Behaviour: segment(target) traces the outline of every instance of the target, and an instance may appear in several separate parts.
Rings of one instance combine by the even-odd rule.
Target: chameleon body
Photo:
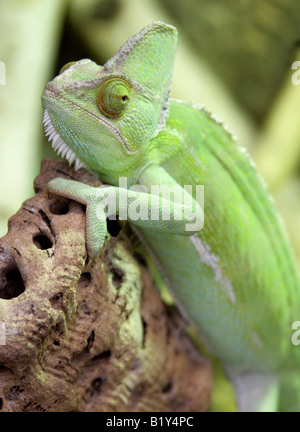
[[[177,39],[176,28],[156,21],[128,40],[103,67],[87,59],[68,64],[58,76],[46,86],[42,99],[45,112],[44,125],[54,148],[78,168],[84,166],[98,175],[101,180],[109,186],[96,189],[73,181],[57,178],[46,186],[49,191],[87,204],[87,248],[90,258],[95,257],[103,245],[106,234],[106,222],[103,213],[104,203],[110,198],[122,196],[122,203],[128,206],[136,199],[149,217],[149,201],[161,211],[167,202],[161,196],[150,193],[152,184],[170,186],[181,195],[185,185],[204,185],[205,205],[193,195],[190,210],[176,198],[169,200],[171,221],[128,218],[165,278],[180,308],[204,337],[211,349],[221,360],[235,387],[239,409],[245,411],[276,410],[280,380],[286,370],[299,369],[299,351],[291,342],[291,325],[300,317],[300,283],[288,240],[279,217],[264,185],[247,154],[239,148],[228,131],[203,109],[169,97]],[[199,227],[191,231],[186,231],[186,225],[196,213],[202,222]],[[129,190],[132,185],[143,185],[149,192]],[[119,188],[120,178],[127,178],[127,188]],[[117,205],[115,212],[120,214],[121,210]]]

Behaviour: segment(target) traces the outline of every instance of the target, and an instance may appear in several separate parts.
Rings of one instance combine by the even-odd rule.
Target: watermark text
[[[203,228],[204,222],[204,185],[186,185],[182,187],[178,185],[152,185],[149,192],[144,185],[134,185],[128,188],[127,177],[119,177],[119,187],[105,186],[98,189],[98,198],[97,216],[99,220],[108,217],[113,220],[117,213],[120,220],[128,220],[138,225],[151,228],[155,228],[155,221],[159,222],[158,226],[163,226],[176,232],[182,231],[195,232],[199,231]],[[152,221],[143,224],[141,221]]]
[[[296,86],[300,85],[300,61],[294,61],[291,67],[294,71],[295,70],[297,71],[293,73],[292,76],[291,80],[293,85]]]

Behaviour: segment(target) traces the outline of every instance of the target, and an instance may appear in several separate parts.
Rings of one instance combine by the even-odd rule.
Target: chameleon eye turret
[[[123,80],[119,79],[111,79],[106,81],[100,86],[99,91],[97,97],[97,105],[101,113],[107,117],[114,118],[118,117],[122,114],[126,107],[130,99],[130,88],[127,82]]]
[[[73,61],[67,63],[60,69],[59,74],[61,74],[67,69],[71,66],[77,62]]]

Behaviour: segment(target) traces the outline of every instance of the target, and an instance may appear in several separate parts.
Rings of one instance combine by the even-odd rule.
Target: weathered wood
[[[208,361],[200,356],[186,335],[186,324],[175,309],[164,305],[150,277],[147,267],[134,256],[131,245],[124,233],[117,230],[110,236],[96,262],[87,265],[85,242],[85,208],[80,204],[53,196],[47,197],[42,189],[49,180],[58,176],[75,179],[94,185],[100,184],[91,174],[84,170],[76,172],[63,161],[44,159],[42,166],[42,171],[35,182],[36,196],[24,202],[20,210],[9,220],[9,231],[0,241],[0,321],[5,327],[5,339],[0,347],[0,410],[5,411],[106,411],[114,412],[151,411],[204,411],[208,409],[212,383],[211,365]]]

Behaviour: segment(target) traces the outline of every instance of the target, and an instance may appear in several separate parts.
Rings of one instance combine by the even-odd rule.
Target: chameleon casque
[[[179,307],[204,337],[213,353],[222,360],[225,370],[234,385],[239,411],[277,411],[281,384],[287,373],[299,374],[299,348],[291,343],[292,323],[300,319],[300,288],[299,277],[284,228],[265,187],[247,154],[239,148],[230,134],[202,108],[169,98],[177,39],[175,27],[156,21],[130,38],[103,67],[88,59],[68,63],[57,77],[47,84],[42,97],[45,130],[54,149],[78,169],[83,166],[98,175],[101,181],[109,186],[95,188],[70,180],[58,178],[48,183],[47,191],[87,204],[86,240],[89,257],[94,258],[101,249],[107,232],[105,206],[109,199],[121,198],[121,203],[126,207],[137,198],[140,208],[150,217],[148,203],[160,210],[168,203],[171,213],[170,220],[145,218],[138,220],[128,217],[140,239],[147,248],[169,286]],[[205,212],[202,201],[192,196],[190,210],[174,198],[169,201],[159,195],[128,189],[134,185],[141,185],[149,191],[153,184],[172,188],[181,195],[185,185],[205,185]],[[187,231],[186,223],[197,214],[201,223],[199,228]],[[126,178],[127,187],[119,187],[119,178]],[[116,215],[122,211],[118,204],[115,209]]]

